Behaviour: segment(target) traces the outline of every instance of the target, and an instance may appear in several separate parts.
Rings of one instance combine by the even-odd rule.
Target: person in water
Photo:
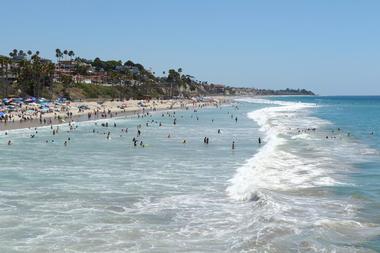
[[[232,145],[232,150],[236,149],[235,148],[235,142],[233,140]]]
[[[258,143],[261,144],[261,138],[259,136],[258,141]]]

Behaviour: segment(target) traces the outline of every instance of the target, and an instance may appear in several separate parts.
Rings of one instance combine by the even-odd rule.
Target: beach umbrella
[[[11,105],[7,106],[7,109],[10,111],[14,111],[15,110],[15,106]]]
[[[35,113],[35,110],[30,110],[30,109],[26,111],[26,113],[31,114]]]

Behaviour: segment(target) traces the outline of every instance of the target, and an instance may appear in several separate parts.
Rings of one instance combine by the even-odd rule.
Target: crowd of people
[[[97,110],[87,111],[87,120],[94,120],[94,128],[90,131],[94,134],[103,134],[108,141],[116,132],[109,128],[118,128],[116,120],[110,123],[111,119],[118,116],[118,112],[114,112],[110,109],[106,110]],[[136,125],[136,134],[130,137],[134,147],[147,147],[142,138],[143,130],[143,125],[145,125],[145,129],[153,125],[160,127],[164,125],[163,121],[152,119],[152,113],[156,112],[156,108],[151,108],[150,110],[143,108],[138,112],[135,112],[134,117],[141,120],[145,123]],[[54,137],[60,133],[60,126],[67,124],[68,128],[67,133],[77,130],[79,125],[74,121],[73,114],[68,111],[64,118],[62,118],[58,115],[54,115],[54,122],[61,122],[61,124],[53,124],[52,119],[40,118],[39,122],[41,126],[50,126],[52,138],[45,141],[47,143],[53,143],[56,141]],[[165,121],[165,125],[169,121],[172,126],[175,126],[179,123],[177,119],[178,115],[175,110],[168,110],[160,113],[162,118],[168,118],[170,119]],[[199,121],[199,116],[198,111],[206,107],[213,106],[218,107],[221,105],[217,103],[208,104],[204,103],[192,107],[193,113],[189,116],[193,119]],[[28,128],[34,131],[30,134],[30,138],[35,138],[38,134],[38,127]],[[120,131],[120,137],[124,134],[130,133],[130,129],[121,126]],[[229,112],[227,112],[229,118],[238,124],[238,117]],[[210,136],[203,136],[203,143],[206,145],[210,144]],[[64,146],[69,146],[72,137],[66,137],[68,138],[62,141]],[[235,140],[232,140],[231,147],[232,151],[236,148],[236,144]],[[8,145],[15,144],[10,138],[8,141]],[[216,134],[222,134],[222,130],[219,128]],[[190,107],[181,107],[185,110],[190,110]],[[168,133],[167,138],[171,138],[172,137],[171,133]],[[182,143],[186,144],[187,140],[183,138]],[[9,135],[6,130],[3,135]],[[234,106],[235,111],[239,109],[238,107]],[[215,119],[211,119],[211,123],[213,123]],[[261,139],[259,138],[258,142],[261,143]],[[182,119],[183,115],[180,116]]]

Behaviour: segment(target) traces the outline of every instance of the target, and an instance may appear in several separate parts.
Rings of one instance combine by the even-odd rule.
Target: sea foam
[[[330,184],[334,184],[335,180],[325,175],[326,169],[324,165],[329,162],[329,157],[325,158],[324,161],[315,162],[312,158],[301,157],[297,153],[288,151],[287,148],[291,147],[289,141],[296,136],[302,139],[311,139],[310,135],[306,133],[299,134],[295,134],[297,128],[301,129],[308,128],[317,128],[324,124],[328,124],[328,122],[308,115],[308,110],[317,106],[315,104],[280,101],[274,101],[263,99],[238,99],[242,102],[258,103],[263,104],[274,105],[248,113],[248,117],[255,121],[259,126],[261,131],[264,133],[263,146],[252,158],[248,159],[244,165],[237,169],[236,173],[230,181],[230,185],[227,189],[227,194],[232,198],[238,200],[255,200],[266,190],[286,190],[310,187],[317,184],[323,185]]]

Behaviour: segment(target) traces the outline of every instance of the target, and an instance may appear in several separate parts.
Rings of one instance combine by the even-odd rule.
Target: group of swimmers
[[[132,137],[132,142],[134,147],[140,146],[141,147],[146,147],[146,145],[143,141],[142,132],[142,125],[138,123],[136,136]],[[104,118],[116,116],[117,114],[113,114],[110,110],[106,111],[95,111],[92,113],[88,113],[88,118],[90,119],[95,116],[95,118],[101,117]],[[169,111],[161,113],[161,117],[166,117],[171,118],[173,126],[177,125],[177,120],[178,116],[175,111]],[[111,140],[111,131],[106,131],[96,130],[96,128],[92,128],[92,133],[99,133],[103,132],[107,140]],[[148,127],[152,124],[156,124],[160,127],[164,126],[161,121],[152,119],[146,121],[145,126]],[[142,113],[136,114],[137,118],[145,118],[152,117],[151,113],[143,109]],[[78,125],[73,123],[73,119],[68,122],[69,129],[68,133],[78,128]],[[105,128],[112,126],[107,122],[100,122],[102,123],[94,122],[95,126]],[[60,131],[59,126],[54,127],[51,123],[51,132],[53,136],[57,135]],[[200,107],[192,110],[195,112],[190,115],[191,119],[195,117],[198,122],[199,118],[197,114],[198,110],[203,107]],[[210,143],[210,139],[207,135],[203,139],[203,143],[208,145]],[[238,123],[238,117],[229,112],[231,119]],[[64,140],[63,145],[67,147],[71,140],[69,136],[68,138]],[[231,144],[231,148],[233,151],[236,147],[236,143],[234,139]],[[32,138],[35,138],[38,132],[36,127],[35,132],[29,136]],[[125,134],[128,133],[128,128],[121,128],[121,132]],[[222,134],[222,129],[217,129],[217,134]],[[182,143],[186,145],[187,140],[183,138]],[[67,118],[72,118],[72,114],[68,113]],[[116,128],[117,126],[116,122],[114,122],[112,127]],[[13,143],[10,139],[7,145],[12,145]],[[54,138],[52,141],[47,140],[45,143],[54,142]],[[40,123],[46,124],[48,122],[44,120]],[[258,138],[258,143],[261,144],[261,138]],[[167,137],[171,138],[170,132]],[[183,118],[182,114],[180,117]],[[214,122],[214,119],[211,120]],[[7,131],[5,134],[7,135]]]

